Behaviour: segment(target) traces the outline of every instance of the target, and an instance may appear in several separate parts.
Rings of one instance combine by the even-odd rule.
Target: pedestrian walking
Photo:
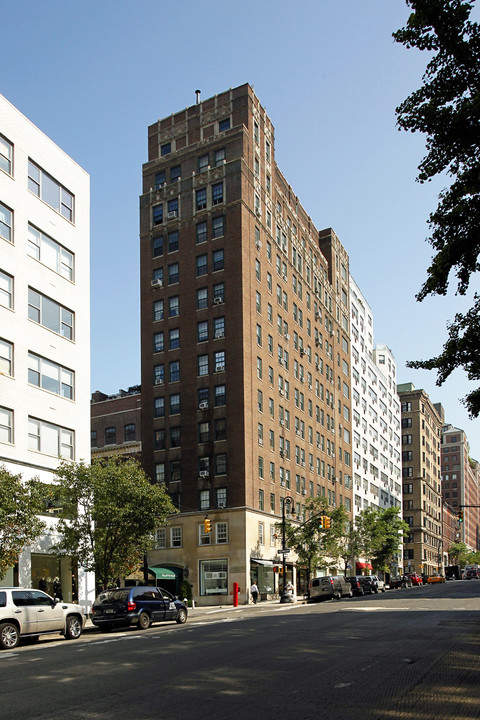
[[[250,587],[250,591],[253,602],[255,604],[257,603],[259,591],[258,592],[258,587],[254,581]]]

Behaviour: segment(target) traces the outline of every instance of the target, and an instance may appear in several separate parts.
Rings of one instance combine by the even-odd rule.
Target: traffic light
[[[206,533],[210,533],[211,531],[211,521],[209,518],[205,518],[204,521],[204,532]]]
[[[458,519],[459,523],[462,523],[464,519],[464,513],[463,509],[460,509],[458,512]]]
[[[318,525],[320,529],[324,529],[325,525],[324,524],[324,520],[325,520],[324,516],[320,516],[318,519]]]
[[[327,516],[324,516],[323,521],[324,519],[324,525],[325,529],[330,529],[331,527],[331,518]]]

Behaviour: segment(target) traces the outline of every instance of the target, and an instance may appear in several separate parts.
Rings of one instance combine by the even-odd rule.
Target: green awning
[[[175,567],[149,567],[149,571],[158,579],[163,580],[174,580],[182,575],[182,569]]]

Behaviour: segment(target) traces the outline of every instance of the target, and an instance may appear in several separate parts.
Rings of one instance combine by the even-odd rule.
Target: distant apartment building
[[[479,463],[470,456],[468,440],[464,431],[449,424],[445,424],[442,429],[441,462],[442,490],[443,500],[456,512],[458,541],[464,542],[470,550],[480,550],[480,470]],[[458,521],[458,511],[463,510],[463,522]]]
[[[89,249],[89,175],[4,98],[0,97],[0,461],[10,472],[49,483],[61,459],[90,462],[89,422],[90,378]],[[33,546],[22,553],[16,566],[2,579],[1,584],[39,587],[40,581],[53,594],[53,578],[60,578],[64,600],[77,596],[86,608],[94,597],[94,577],[71,564],[69,558],[58,558],[50,549],[56,538],[55,509],[53,505],[45,510],[46,532]]]
[[[454,564],[452,558],[449,554],[449,549],[453,544],[461,541],[461,533],[458,518],[458,513],[444,500],[442,508],[442,527],[443,549],[443,563],[444,567]]]
[[[157,121],[148,128],[148,159],[143,168],[143,191],[140,201],[142,391],[142,453],[145,470],[156,482],[164,484],[180,512],[157,536],[157,549],[149,554],[149,565],[170,569],[179,580],[189,579],[196,601],[205,604],[229,604],[234,581],[240,584],[242,602],[253,578],[265,596],[277,592],[280,540],[277,529],[286,495],[292,498],[297,518],[304,518],[306,497],[325,496],[332,506],[342,503],[351,514],[352,492],[349,281],[349,257],[332,229],[318,231],[275,162],[275,137],[272,123],[249,85],[242,85]],[[297,582],[293,553],[287,562],[287,576]],[[203,521],[208,516],[213,530],[206,534]]]
[[[121,389],[117,394],[107,395],[99,391],[92,392],[91,401],[91,448],[92,460],[117,455],[126,456],[141,461],[141,397],[140,386],[133,386],[126,391]]]
[[[373,315],[371,309],[352,276],[350,276],[351,346],[353,473],[354,519],[363,510],[369,507],[385,508],[393,506],[402,508],[402,496],[400,428],[400,405],[396,388],[396,364],[392,353],[386,345],[374,345]],[[400,554],[391,569],[394,574],[403,566]],[[365,563],[357,562],[357,571],[364,570]]]
[[[404,543],[404,568],[406,572],[413,571],[426,574],[437,572],[442,566],[443,551],[441,476],[441,432],[444,419],[442,406],[433,404],[425,391],[421,389],[417,390],[412,383],[397,385],[401,406],[402,478],[403,482],[403,518],[410,527],[410,532]]]

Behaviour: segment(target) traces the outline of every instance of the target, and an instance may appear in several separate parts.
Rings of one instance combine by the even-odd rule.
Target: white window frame
[[[28,421],[28,446],[29,450],[56,457],[60,457],[71,460],[75,460],[75,431],[29,416]],[[49,452],[49,442],[51,442],[53,437],[56,440],[57,452]]]
[[[74,281],[74,254],[72,253],[51,237],[44,233],[33,225],[29,224],[28,229],[28,254],[33,258],[63,277],[72,282]]]
[[[215,544],[228,544],[229,540],[228,539],[228,522],[215,522]]]
[[[29,351],[28,356],[28,382],[30,384],[64,398],[74,400],[75,394],[75,373],[67,368],[61,365]],[[58,382],[58,391],[48,386],[49,380]],[[38,382],[34,382],[34,374],[38,375]],[[63,392],[63,388],[69,389],[69,393]],[[53,377],[56,373],[57,378]]]
[[[13,243],[13,211],[2,203],[0,203],[0,237],[8,242]],[[5,235],[4,228],[7,228],[7,232]]]
[[[13,444],[13,410],[2,406],[0,406],[0,442],[9,444]]]
[[[175,547],[183,547],[183,535],[181,526],[175,526],[170,528],[170,547],[174,548]]]
[[[55,179],[29,158],[28,165],[28,189],[55,211],[70,222],[74,223],[75,196]],[[57,201],[52,200],[50,193],[53,190],[58,190],[58,197]]]
[[[10,376],[8,377],[13,377],[13,357],[14,347],[12,343],[0,337],[0,374]]]

